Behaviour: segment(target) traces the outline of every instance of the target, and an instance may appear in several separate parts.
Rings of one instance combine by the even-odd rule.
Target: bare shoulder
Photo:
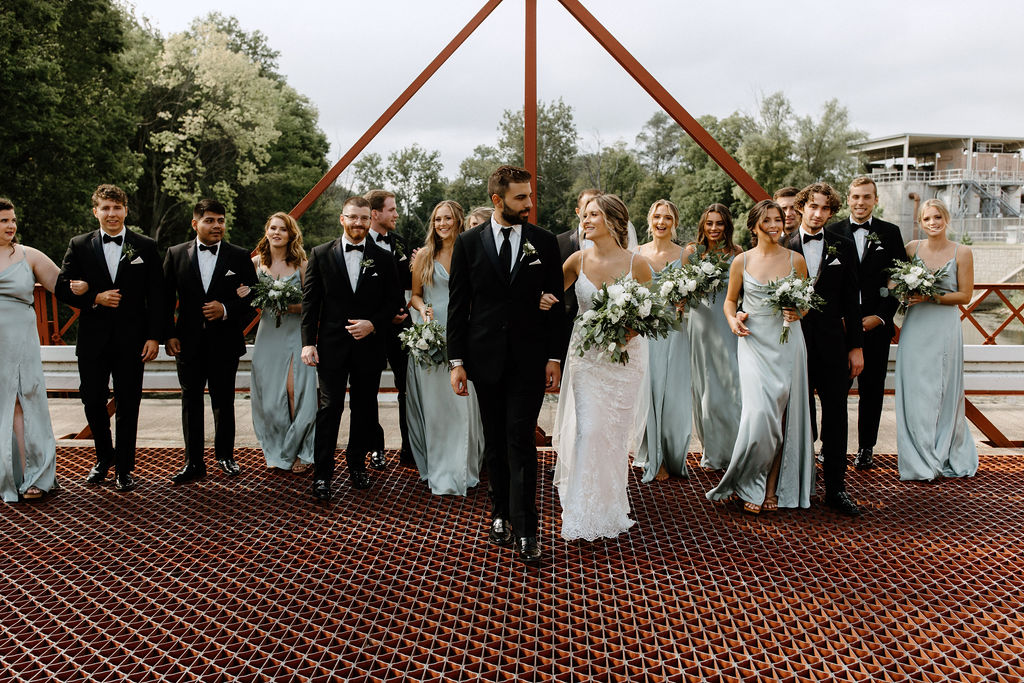
[[[652,277],[652,272],[653,268],[651,262],[639,252],[633,259],[631,272],[633,279],[642,282],[648,282]]]

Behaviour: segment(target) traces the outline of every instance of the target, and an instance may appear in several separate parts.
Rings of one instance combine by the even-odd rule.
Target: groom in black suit
[[[330,500],[330,485],[334,471],[334,456],[346,394],[346,385],[350,384],[350,432],[346,456],[353,488],[368,489],[372,483],[366,468],[366,454],[374,449],[378,419],[377,395],[385,359],[385,335],[389,333],[394,318],[403,305],[392,255],[367,237],[371,219],[370,201],[358,196],[346,199],[340,219],[345,233],[335,241],[317,246],[311,251],[303,291],[302,320],[302,361],[318,368],[320,403],[316,418],[313,495],[320,500]]]
[[[185,442],[185,466],[170,479],[175,485],[205,478],[204,445],[204,394],[208,385],[215,426],[214,444],[216,461],[221,470],[230,477],[241,471],[233,456],[235,429],[234,405],[235,381],[239,358],[247,351],[243,331],[254,315],[250,302],[253,294],[241,298],[236,291],[243,285],[253,288],[258,280],[248,250],[223,241],[226,225],[226,208],[214,199],[202,199],[194,206],[192,224],[197,238],[169,248],[164,261],[166,301],[165,313],[169,330],[166,348],[168,355],[176,357],[177,373],[182,392],[182,423]]]
[[[882,408],[890,345],[894,332],[893,317],[899,304],[895,297],[881,295],[882,291],[888,292],[889,269],[893,267],[894,261],[906,259],[901,231],[898,226],[873,217],[872,213],[878,202],[876,184],[868,176],[859,176],[850,183],[847,200],[851,214],[849,218],[830,225],[826,229],[853,241],[857,249],[861,312],[862,317],[864,369],[857,379],[859,400],[858,411],[858,453],[855,463],[857,469],[868,469],[872,466],[874,446],[876,442]]]
[[[124,228],[128,210],[126,193],[115,185],[100,185],[92,195],[92,210],[100,229],[71,238],[56,287],[61,299],[80,310],[76,352],[81,380],[80,395],[95,445],[96,461],[85,482],[102,485],[111,466],[115,469],[114,489],[118,491],[129,491],[137,486],[133,476],[139,407],[141,402],[144,364],[156,357],[163,334],[163,274],[155,240]],[[111,376],[113,380],[116,414],[116,447],[112,439],[107,404]],[[71,280],[85,280],[90,287],[84,295],[73,295],[70,285]]]
[[[546,388],[558,387],[566,340],[563,330],[564,305],[554,305],[547,312],[539,309],[541,294],[550,293],[561,299],[564,288],[557,239],[548,232],[527,222],[532,204],[531,173],[518,167],[501,166],[489,177],[488,190],[495,209],[491,220],[459,235],[454,245],[451,269],[447,337],[453,391],[460,396],[468,395],[468,379],[475,383],[485,440],[485,457],[490,478],[493,513],[489,537],[494,544],[509,545],[515,534],[517,556],[524,562],[538,562],[542,554],[537,539],[538,517],[536,505],[537,454],[534,431]]]
[[[825,504],[843,514],[855,516],[861,512],[845,488],[848,429],[847,400],[849,383],[863,368],[863,334],[858,300],[857,253],[853,241],[823,228],[839,208],[841,200],[837,192],[827,183],[815,183],[798,192],[795,207],[801,214],[801,227],[785,241],[785,246],[803,255],[815,290],[826,302],[821,311],[809,310],[801,321],[806,346],[811,409],[814,414],[814,392],[818,394],[822,409],[821,430]]]

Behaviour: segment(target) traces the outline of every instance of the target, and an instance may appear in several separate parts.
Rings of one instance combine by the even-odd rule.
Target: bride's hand
[[[627,327],[626,342],[627,344],[640,333]]]
[[[250,288],[246,285],[242,284],[237,288],[236,293],[239,298],[245,298],[250,292]]]
[[[796,309],[788,308],[783,308],[783,316],[784,320],[791,323],[800,320],[801,316]]]
[[[554,294],[548,293],[543,293],[540,299],[539,306],[540,310],[546,311],[551,309],[554,304],[558,302],[558,298]]]
[[[741,337],[748,336],[750,333],[748,328],[742,323],[747,319],[747,314],[744,312],[739,312],[737,315],[728,319],[729,326],[733,333]]]

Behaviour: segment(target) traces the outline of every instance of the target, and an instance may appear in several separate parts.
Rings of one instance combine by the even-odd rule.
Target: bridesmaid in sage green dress
[[[737,349],[742,398],[742,405],[738,435],[729,464],[718,486],[705,494],[709,500],[726,500],[736,497],[743,501],[744,511],[755,514],[783,507],[809,507],[815,476],[807,386],[806,351],[797,311],[788,309],[780,315],[764,302],[770,291],[768,283],[794,273],[807,278],[806,264],[802,256],[779,245],[776,241],[785,228],[782,209],[771,200],[764,200],[753,207],[748,215],[748,227],[756,240],[756,246],[733,259],[724,309],[731,328],[739,338]],[[789,339],[785,344],[779,341],[784,319],[791,322]],[[736,313],[741,289],[745,312]]]
[[[919,210],[919,222],[928,239],[910,242],[906,246],[907,257],[919,257],[932,270],[945,266],[948,270],[936,283],[941,293],[929,299],[919,296],[912,297],[900,334],[897,350],[895,376],[898,466],[901,480],[932,480],[941,477],[974,476],[979,466],[978,452],[966,422],[963,377],[963,339],[958,305],[970,303],[973,292],[973,254],[969,247],[950,241],[947,236],[949,212],[939,199],[924,201]]]
[[[448,369],[444,367],[424,367],[410,359],[407,371],[407,412],[409,439],[421,478],[427,481],[432,493],[439,495],[466,495],[468,489],[479,484],[480,465],[483,458],[483,435],[475,389],[470,381],[468,397],[457,396],[451,389]],[[446,200],[435,206],[429,219],[424,247],[417,252],[414,260],[412,278],[412,294],[409,307],[414,324],[433,320],[445,325],[449,299],[449,272],[455,239],[463,230],[463,210],[457,202]]]
[[[644,467],[642,481],[663,480],[670,476],[688,477],[686,459],[691,433],[692,409],[692,393],[690,377],[690,342],[684,319],[679,330],[671,331],[666,338],[649,340],[649,363],[648,367],[650,399],[645,435],[634,459],[634,465]],[[673,242],[678,222],[678,209],[672,202],[663,199],[655,201],[649,210],[648,219],[652,240],[639,248],[639,253],[650,262],[655,281],[660,273],[668,266],[680,267],[684,249]]]
[[[301,362],[301,304],[292,304],[278,323],[276,315],[268,313],[260,318],[252,359],[251,405],[254,430],[264,453],[267,466],[296,473],[304,473],[312,465],[317,394],[315,369]],[[257,246],[257,255],[253,260],[260,282],[283,280],[294,284],[301,290],[306,263],[306,256],[298,223],[289,214],[279,212],[272,215],[266,223],[264,236]]]
[[[728,466],[739,427],[741,397],[737,353],[737,338],[730,328],[723,309],[724,291],[709,302],[697,301],[690,306],[688,327],[691,350],[691,369],[693,393],[693,432],[704,447],[700,465],[714,470],[723,470]],[[684,258],[688,259],[702,246],[704,254],[717,254],[731,261],[742,250],[733,243],[734,225],[728,208],[717,203],[709,206],[703,213],[698,224],[697,242],[687,246]]]
[[[29,501],[38,500],[56,486],[55,469],[55,441],[49,413],[34,307],[34,286],[37,281],[52,293],[60,270],[45,254],[35,249],[18,245],[16,240],[17,222],[13,204],[8,199],[0,199],[0,327],[0,415],[6,416],[0,420],[0,494],[5,502],[17,502],[20,496]],[[74,294],[85,294],[88,286],[82,281],[71,281]]]

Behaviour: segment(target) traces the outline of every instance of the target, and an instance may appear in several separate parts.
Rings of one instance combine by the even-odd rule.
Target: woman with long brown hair
[[[410,446],[422,479],[426,480],[433,494],[466,495],[467,490],[479,483],[480,464],[483,457],[483,435],[476,395],[471,382],[468,397],[457,396],[451,389],[449,374],[446,368],[423,367],[410,359],[407,370],[407,414]],[[446,200],[435,205],[428,222],[424,246],[416,252],[412,273],[412,294],[409,307],[414,322],[435,321],[446,327],[449,296],[448,283],[454,244],[464,225],[463,209],[457,202]]]
[[[714,300],[692,302],[689,313],[688,330],[690,337],[690,362],[693,408],[693,431],[703,446],[701,466],[720,471],[728,466],[739,425],[740,385],[737,361],[737,338],[731,331],[722,306],[725,294],[719,294]],[[734,226],[729,210],[723,204],[713,203],[704,210],[698,223],[696,241],[686,247],[684,260],[696,254],[705,259],[718,257],[730,263],[742,250],[733,243]]]
[[[256,337],[252,363],[252,388],[251,401],[254,430],[263,450],[267,467],[304,473],[312,465],[315,416],[317,409],[316,370],[300,361],[302,344],[300,327],[301,303],[289,305],[287,313],[281,316],[279,325],[276,316],[268,314],[261,317]],[[253,261],[260,282],[282,281],[301,290],[307,261],[300,230],[296,220],[286,213],[278,212],[269,217],[265,226],[265,234],[258,243]]]

